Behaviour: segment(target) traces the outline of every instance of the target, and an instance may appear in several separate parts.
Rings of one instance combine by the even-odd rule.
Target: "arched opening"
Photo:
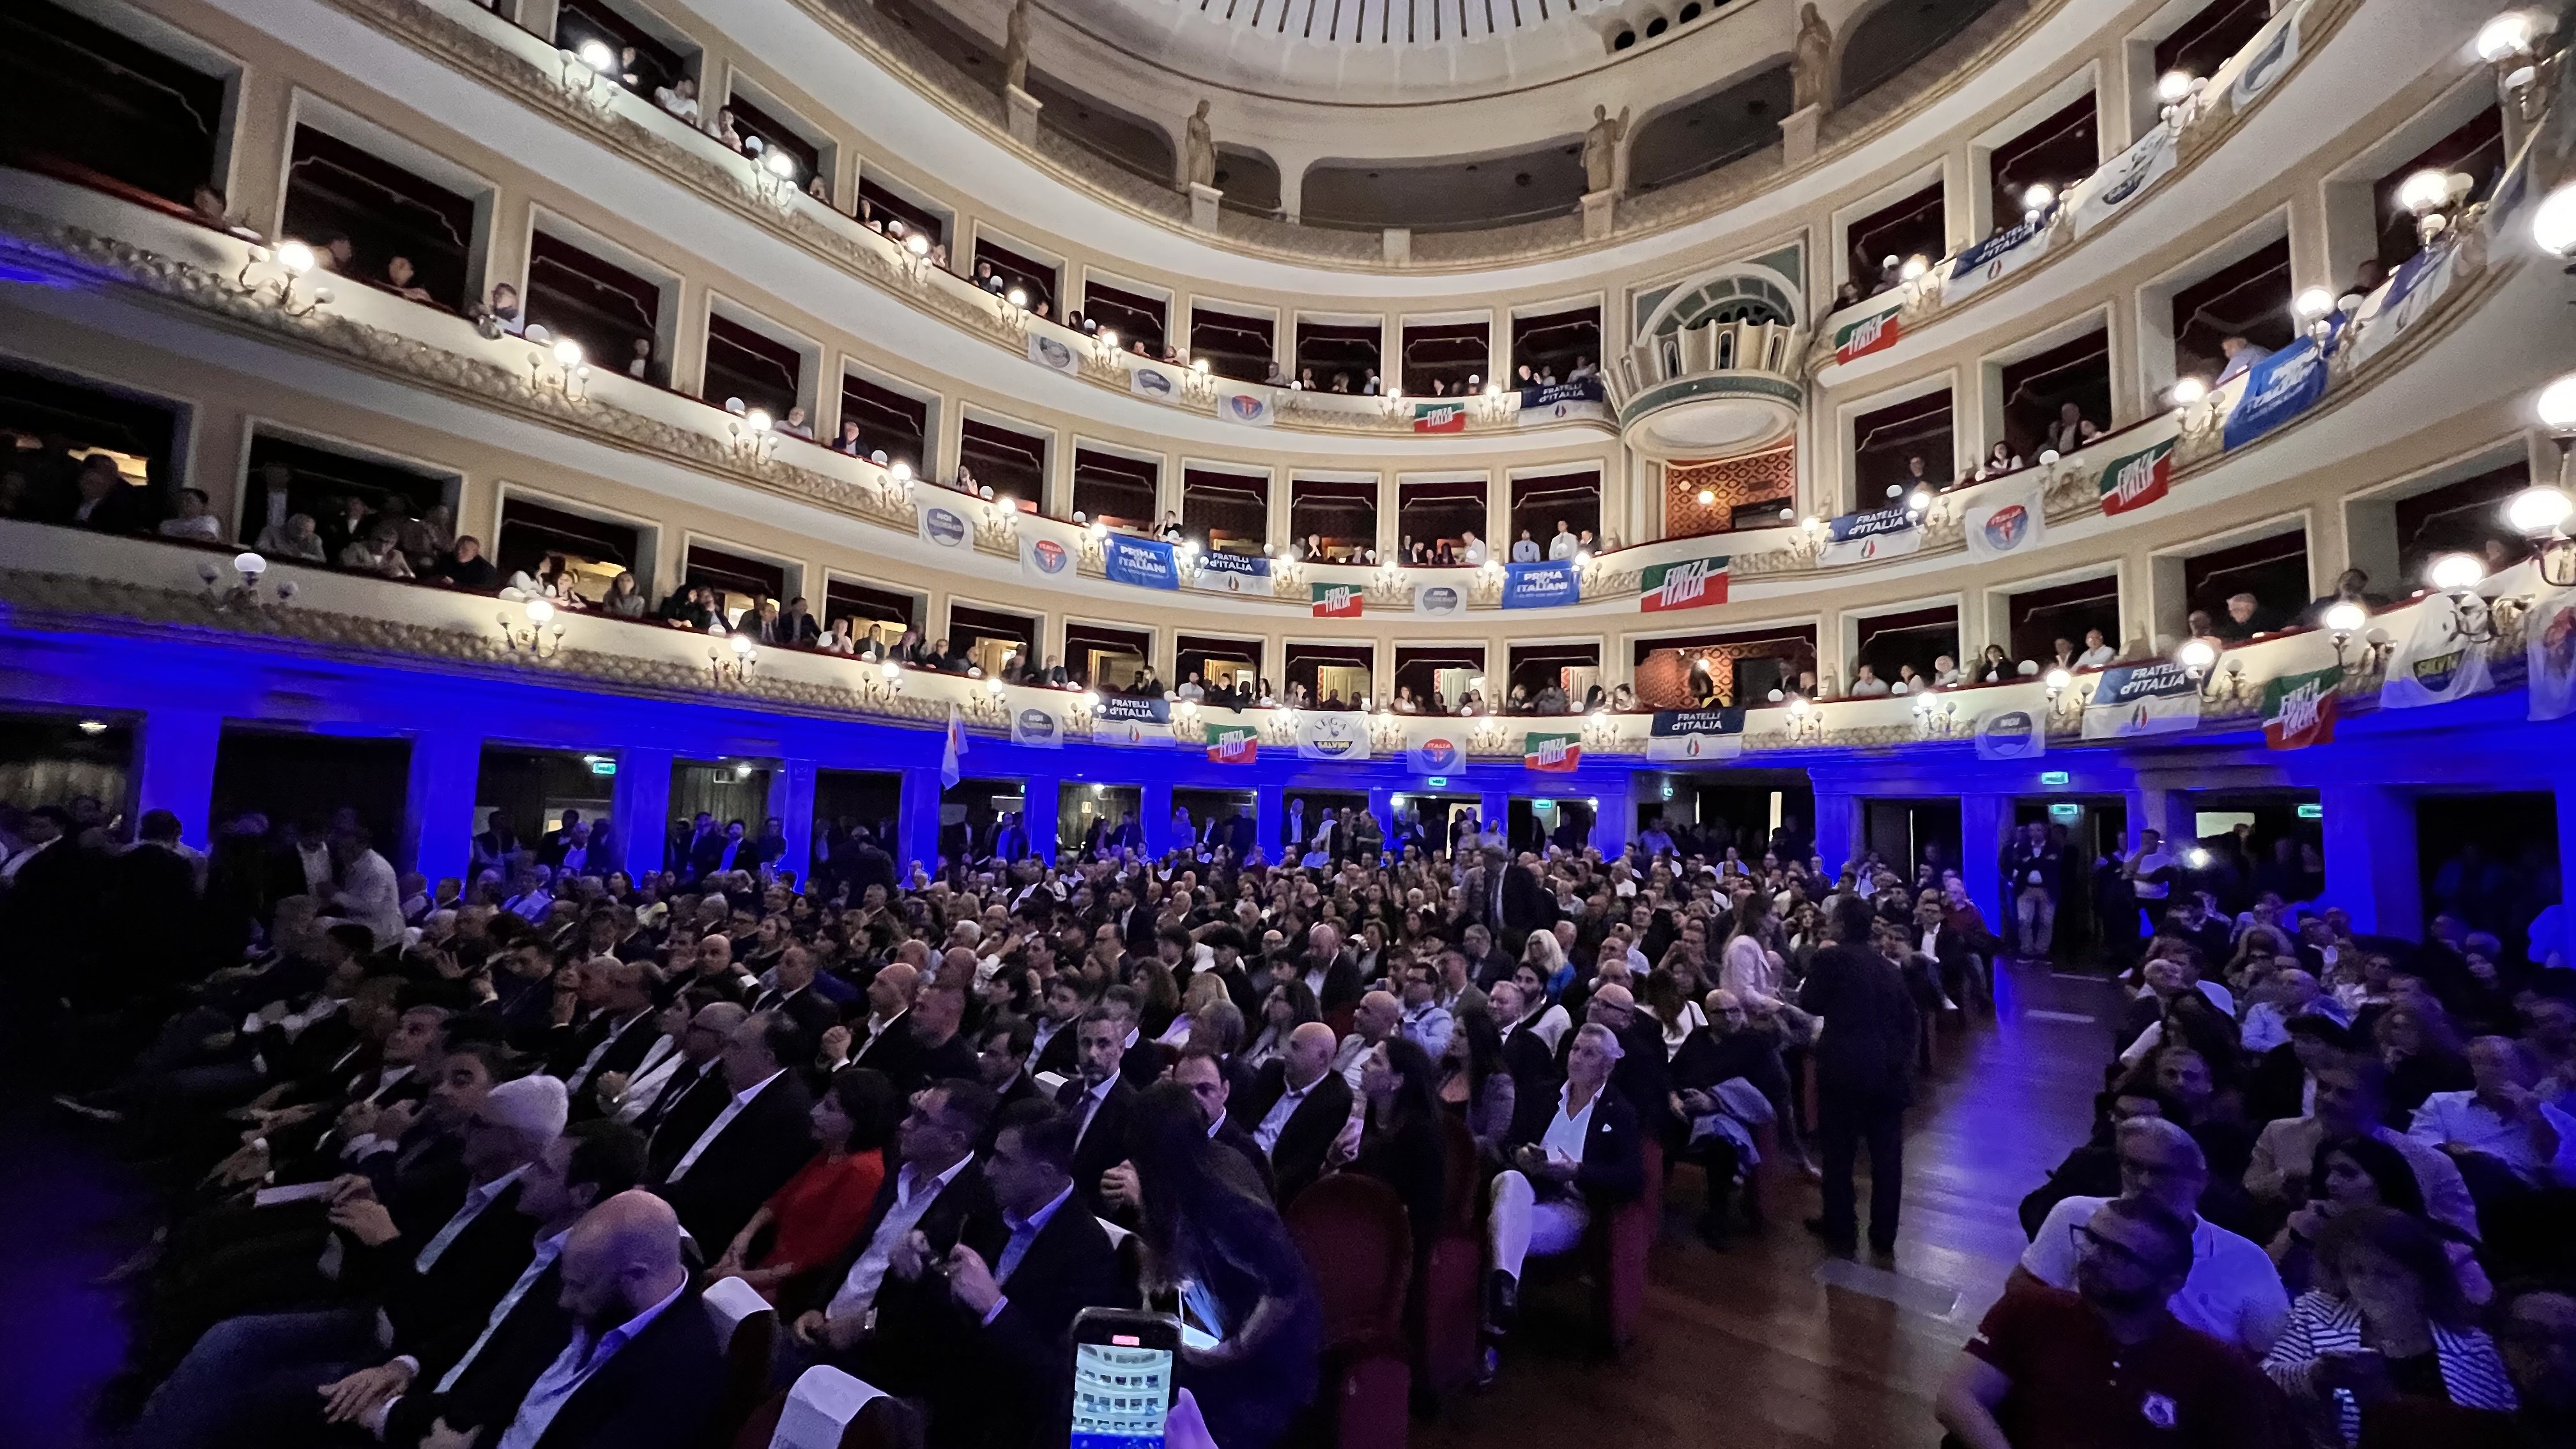
[[[1871,90],[1958,34],[1993,4],[1995,0],[1895,0],[1863,16],[1845,35],[1836,97],[1843,105]]]
[[[1791,110],[1792,85],[1789,67],[1783,65],[1736,82],[1652,116],[1641,125],[1630,152],[1629,177],[1632,190],[1649,191],[1688,180],[1779,142],[1781,121]]]

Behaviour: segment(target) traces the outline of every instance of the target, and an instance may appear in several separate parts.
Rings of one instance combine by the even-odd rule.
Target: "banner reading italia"
[[[1206,748],[1208,761],[1215,763],[1237,765],[1255,763],[1258,755],[1258,731],[1253,725],[1209,723],[1206,727]]]
[[[1640,612],[1661,612],[1712,606],[1727,602],[1731,557],[1719,555],[1650,566],[1641,572]]]
[[[2117,515],[2164,499],[2171,481],[2171,457],[2179,439],[2169,437],[2145,449],[2110,460],[2096,480],[2102,511],[2107,515]]]
[[[2084,739],[2113,739],[2196,729],[2200,718],[2199,683],[2183,665],[2172,660],[2113,667],[2104,672],[2083,711],[2081,732]]]
[[[1413,406],[1412,430],[1418,433],[1458,433],[1466,431],[1467,405],[1462,401],[1416,402]]]
[[[1364,590],[1358,584],[1318,582],[1311,583],[1312,616],[1322,618],[1356,618],[1362,616]]]
[[[1964,535],[1970,555],[1981,562],[2037,550],[2043,542],[2045,527],[2041,480],[2034,477],[2020,483],[1990,483],[1963,512]]]
[[[1574,771],[1580,763],[1581,749],[1579,732],[1533,732],[1526,733],[1524,763],[1529,770],[1561,773]]]
[[[1174,742],[1170,727],[1171,702],[1167,699],[1119,696],[1103,696],[1093,712],[1093,743],[1131,747],[1169,746]]]
[[[1922,534],[1918,517],[1907,508],[1899,507],[1843,515],[1831,520],[1827,538],[1819,552],[1818,563],[1823,566],[1835,566],[1915,553],[1921,548]]]
[[[1836,363],[1847,363],[1892,346],[1902,337],[1901,298],[1891,297],[1884,309],[1841,324],[1834,334]]]
[[[1950,269],[1941,294],[1945,306],[1960,302],[2046,253],[2050,246],[2048,226],[2054,209],[1998,233],[1960,253]]]
[[[1265,597],[1271,594],[1272,561],[1268,557],[1209,551],[1198,555],[1193,584],[1198,590]]]
[[[1652,761],[1728,760],[1740,756],[1743,746],[1744,710],[1738,706],[1657,711],[1651,723],[1646,757]]]
[[[1407,758],[1413,773],[1431,776],[1447,776],[1464,773],[1468,767],[1467,744],[1463,733],[1436,724],[1416,727],[1408,732]]]
[[[2344,673],[2340,665],[2316,671],[2281,676],[2268,681],[2264,697],[2263,728],[2267,747],[2277,750],[2293,749],[2332,742],[2337,716],[2338,688]]]

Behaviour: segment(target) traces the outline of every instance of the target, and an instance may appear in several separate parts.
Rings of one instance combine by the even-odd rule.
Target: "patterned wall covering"
[[[1664,499],[1665,536],[1682,537],[1729,531],[1734,508],[1775,498],[1790,507],[1796,492],[1795,443],[1765,452],[1709,462],[1674,462],[1665,468]],[[1698,497],[1704,489],[1713,496],[1705,505]]]
[[[1686,650],[1659,650],[1635,667],[1634,686],[1641,706],[1655,709],[1682,708],[1692,704],[1688,688],[1691,661],[1704,661],[1720,701],[1730,703],[1755,703],[1735,699],[1735,664],[1739,659],[1764,658],[1804,661],[1811,651],[1802,640],[1784,638],[1733,644],[1694,646]]]

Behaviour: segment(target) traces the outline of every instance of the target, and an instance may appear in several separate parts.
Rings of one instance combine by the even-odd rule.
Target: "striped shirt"
[[[2261,1366],[2295,1400],[2317,1404],[2326,1398],[2313,1390],[2310,1375],[2320,1359],[2330,1354],[2359,1352],[2365,1348],[2359,1312],[2349,1301],[2311,1290],[2294,1302],[2288,1323]],[[2450,1402],[2459,1408],[2511,1413],[2519,1402],[2495,1344],[2486,1333],[2473,1327],[2456,1330],[2432,1323],[2431,1330],[2439,1372]],[[2361,1427],[2361,1406],[2348,1390],[2334,1389],[2330,1396],[2342,1445],[2357,1444]]]

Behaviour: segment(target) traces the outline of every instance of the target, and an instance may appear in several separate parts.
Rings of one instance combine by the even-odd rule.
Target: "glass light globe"
[[[1917,488],[1907,498],[1908,507],[1917,512],[1927,511],[1933,496],[1928,489]]]
[[[2328,628],[2339,634],[2351,634],[2367,624],[2368,611],[2356,602],[2345,600],[2331,605],[2323,614],[2322,621]],[[2436,562],[2434,573],[2438,583],[2442,571],[2442,563]]]
[[[930,245],[925,234],[914,232],[904,239],[905,250],[916,256],[925,256],[930,249]]]
[[[2476,35],[2475,47],[2482,60],[2494,64],[2512,57],[2529,53],[2534,33],[2533,21],[2527,12],[2508,11],[2489,20]]]
[[[2442,171],[2432,167],[2413,173],[2402,182],[2396,197],[2399,205],[2411,213],[2421,216],[2441,206],[2449,197],[2449,177]]]
[[[1103,346],[1114,350],[1119,344],[1118,334],[1112,329],[1103,328],[1098,335]]]
[[[888,467],[888,476],[897,482],[907,482],[912,478],[913,472],[908,462],[897,460]]]
[[[2044,683],[2050,690],[2062,690],[2070,684],[2072,676],[2069,671],[2061,667],[2048,670],[2044,678]]]
[[[233,568],[247,580],[255,580],[263,575],[268,565],[264,557],[256,552],[246,551],[236,555],[233,561]]]
[[[1768,692],[1766,698],[1769,703],[1780,703],[1785,696],[1781,689],[1775,688]]]
[[[615,70],[618,55],[600,40],[594,39],[582,43],[577,52],[577,57],[583,64],[600,73],[609,73]]]
[[[1095,692],[1087,689],[1078,696],[1080,704],[1087,709],[1095,708],[1099,702],[1099,695]]]
[[[1808,700],[1802,696],[1792,696],[1788,702],[1788,712],[1794,717],[1804,717],[1809,711],[1811,706]]]
[[[2171,399],[2179,406],[2190,406],[2199,402],[2208,394],[2208,385],[2200,378],[2187,376],[2175,381],[2170,390]]]
[[[744,415],[745,425],[750,432],[756,434],[767,433],[773,425],[773,420],[766,410],[758,408],[748,408]]]
[[[1810,515],[1803,520],[1803,528],[1811,533],[1821,528],[1822,522],[1818,517]]]
[[[1204,358],[1194,359],[1191,364],[1192,370],[1201,375],[1210,374],[1211,368],[1209,361]]]
[[[543,598],[531,598],[526,602],[524,611],[528,622],[532,625],[541,627],[550,622],[555,614],[555,606],[549,601]]]
[[[772,147],[764,153],[761,163],[766,170],[781,178],[792,179],[797,171],[796,159],[784,149]]]
[[[569,369],[580,365],[584,355],[581,345],[571,338],[564,338],[556,341],[551,353],[560,366]]]
[[[893,681],[899,678],[900,667],[897,662],[890,659],[881,664],[881,675],[885,680]]]
[[[2485,570],[2475,556],[2455,552],[2439,556],[2433,561],[2428,575],[2434,587],[2445,592],[2459,592],[2474,588],[2485,576]],[[2341,628],[2357,627],[2361,620],[2357,619],[2350,625],[2334,624],[2334,610],[2329,610],[2328,621],[2331,626]],[[2337,609],[2351,606],[2359,614],[2358,606],[2338,605]]]
[[[2532,226],[2533,238],[2543,249],[2561,257],[2576,254],[2576,181],[2562,185],[2547,195],[2535,210]]]
[[[2335,297],[2323,287],[2310,287],[2297,294],[2293,304],[2293,314],[2302,322],[2313,322],[2325,317],[2335,309]]]
[[[2207,868],[2211,858],[2207,849],[2194,846],[2185,853],[2185,860],[2188,867],[2195,870]]]
[[[2056,195],[2053,188],[2045,183],[2034,183],[2023,192],[2023,204],[2028,211],[2044,211],[2055,201]]]
[[[1929,270],[1930,262],[1920,254],[1907,257],[1900,268],[1900,279],[1907,281],[1912,281],[1920,278]]]
[[[2026,659],[2019,662],[2016,673],[2025,678],[2037,676],[2040,671],[2036,661]]]
[[[1484,395],[1489,397],[1498,396],[1501,390],[1498,383],[1487,383],[1484,389]]]
[[[2543,535],[2555,530],[2576,512],[2576,501],[2554,487],[2534,486],[2517,493],[2507,502],[2505,513],[2508,524],[2518,532],[2528,535]]]
[[[1886,497],[1893,499],[1901,496],[1903,492],[1902,485],[1896,484],[1887,485],[1885,492]]]
[[[2217,650],[2208,640],[2195,638],[2185,642],[2176,653],[2177,661],[2189,669],[2205,671],[2216,661]]]
[[[2165,73],[2157,82],[2157,93],[2160,100],[2168,104],[2178,103],[2190,94],[2194,78],[2182,70],[2173,70]]]
[[[2061,455],[2054,449],[2042,449],[2037,456],[2038,465],[2045,466],[2052,465],[2060,461]]]
[[[280,245],[275,253],[278,264],[292,276],[300,277],[311,271],[316,264],[316,256],[311,247],[303,242],[290,240]]]
[[[1794,508],[1784,507],[1779,512],[1779,521],[1783,523],[1790,523],[1795,521],[1796,515]]]
[[[1702,488],[1695,494],[1695,500],[1699,505],[1704,507],[1713,505],[1715,498],[1714,490],[1707,488]]]
[[[1109,532],[1106,522],[1094,522],[1090,527],[1090,531],[1095,538],[1105,539]]]
[[[737,656],[748,656],[755,647],[755,641],[749,633],[736,633],[731,637],[730,646]]]
[[[2544,425],[2561,432],[2576,430],[2576,373],[2571,373],[2555,380],[2544,388],[2536,401],[2535,410]]]
[[[1002,680],[995,678],[986,680],[987,692],[998,697],[1004,692],[1005,686]]]

